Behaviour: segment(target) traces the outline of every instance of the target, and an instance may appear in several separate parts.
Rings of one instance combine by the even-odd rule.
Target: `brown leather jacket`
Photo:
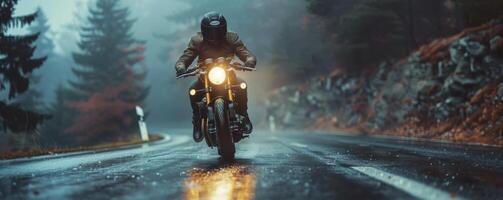
[[[238,34],[234,32],[228,32],[226,37],[226,41],[221,44],[215,45],[208,44],[208,43],[203,41],[203,35],[199,32],[191,38],[187,48],[185,49],[183,54],[178,60],[175,65],[175,68],[178,72],[182,70],[186,70],[188,66],[190,66],[197,56],[198,58],[198,63],[204,62],[205,59],[210,58],[215,59],[219,57],[232,57],[237,56],[240,60],[244,62],[246,67],[255,67],[257,61],[255,56],[250,52],[239,38]]]

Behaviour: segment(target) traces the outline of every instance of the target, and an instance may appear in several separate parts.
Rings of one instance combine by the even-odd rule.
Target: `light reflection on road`
[[[235,164],[214,169],[203,169],[195,168],[188,173],[188,177],[184,184],[185,186],[185,200],[192,200],[203,199],[214,200],[229,200],[227,199],[246,200],[253,199],[255,193],[256,179],[256,175],[244,165]]]

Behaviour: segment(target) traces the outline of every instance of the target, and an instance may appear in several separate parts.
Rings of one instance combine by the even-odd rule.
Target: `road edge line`
[[[392,174],[378,169],[373,167],[359,166],[354,166],[350,168],[368,176],[378,180],[392,186],[397,188],[415,197],[421,199],[430,199],[447,200],[456,199],[460,200],[465,199],[442,190],[424,184],[414,180],[397,175]]]

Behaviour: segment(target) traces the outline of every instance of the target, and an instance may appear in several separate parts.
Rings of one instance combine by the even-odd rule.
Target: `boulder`
[[[480,42],[471,41],[467,43],[465,47],[467,51],[471,56],[475,57],[479,57],[483,55],[484,55],[485,51],[486,51],[486,47],[479,43]]]
[[[497,50],[500,46],[501,48],[502,42],[502,37],[500,36],[496,36],[490,40],[490,49],[493,51]]]

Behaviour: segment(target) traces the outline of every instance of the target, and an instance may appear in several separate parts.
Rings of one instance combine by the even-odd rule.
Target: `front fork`
[[[228,100],[229,122],[229,130],[235,143],[242,139],[242,136],[240,132],[239,122],[237,118],[236,108],[235,107],[234,98],[230,73],[229,73],[226,80],[227,84],[226,91],[227,89]],[[209,133],[208,137],[210,146],[216,146],[216,140],[215,142],[216,137],[212,137],[217,135],[217,133],[214,115],[213,109],[211,106],[212,101],[210,93],[211,91],[209,83],[208,76],[204,76],[204,83],[206,94],[206,100],[207,114],[206,116],[208,124],[208,133]]]
[[[203,79],[205,91],[206,105],[206,112],[203,112],[207,115],[203,117],[206,118],[207,127],[207,131],[205,135],[207,144],[211,147],[217,146],[216,140],[216,136],[217,132],[216,126],[213,109],[211,106],[211,100],[209,82],[208,77],[206,74]]]
[[[232,89],[233,88],[231,80],[230,72],[227,78],[227,86],[229,102],[228,106],[229,112],[229,125],[230,125],[229,129],[231,134],[232,134],[234,142],[238,142],[242,139],[242,135],[240,131],[239,121],[238,121],[235,104],[234,101],[234,97]]]

